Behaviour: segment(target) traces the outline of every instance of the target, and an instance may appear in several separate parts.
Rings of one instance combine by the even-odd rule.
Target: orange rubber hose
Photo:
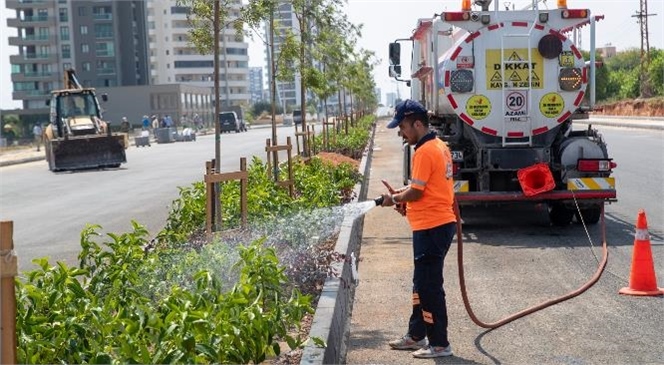
[[[463,264],[463,246],[461,222],[458,203],[455,199],[454,208],[457,219],[457,235],[458,253],[457,257],[460,287],[465,309],[474,323],[483,328],[494,329],[500,327],[517,319],[553,305],[567,300],[580,295],[591,287],[598,281],[606,266],[608,258],[604,213],[604,204],[602,204],[601,211],[602,245],[603,253],[603,257],[593,277],[586,283],[577,289],[563,296],[546,301],[542,303],[525,309],[495,322],[489,323],[483,322],[477,318],[471,307],[466,288]]]

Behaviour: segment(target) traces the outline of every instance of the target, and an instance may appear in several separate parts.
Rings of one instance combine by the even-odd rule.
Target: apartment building
[[[293,34],[299,34],[300,30],[298,21],[290,3],[284,3],[279,5],[274,15],[274,39],[275,59],[278,59],[280,52],[280,45],[284,42],[287,29],[291,29]],[[300,96],[301,94],[300,76],[297,72],[292,80],[282,81],[276,81],[276,92],[277,104],[281,105],[285,110],[291,110],[299,107],[301,100]],[[271,50],[268,44],[266,48],[266,55],[268,82],[272,81],[271,58]],[[270,24],[266,21],[265,28],[266,39],[270,39]]]
[[[249,87],[251,98],[249,103],[253,104],[264,100],[263,95],[264,90],[263,81],[263,71],[262,67],[251,67],[249,75]]]
[[[18,47],[18,54],[10,56],[13,99],[22,101],[21,114],[47,114],[48,110],[45,101],[49,98],[51,90],[64,88],[64,69],[74,68],[83,86],[96,87],[106,87],[130,85],[145,85],[149,83],[147,58],[145,1],[129,1],[6,0],[6,7],[16,11],[16,17],[7,19],[8,27],[16,28],[18,36],[9,38],[9,45]]]
[[[201,54],[194,46],[189,43],[189,34],[190,24],[187,18],[189,8],[182,6],[175,0],[146,0],[149,53],[150,81],[152,85],[179,83],[214,88],[214,54]],[[231,23],[227,22],[220,35],[220,105],[248,105],[251,99],[249,88],[248,44],[241,35],[237,35]],[[234,0],[228,14],[232,17],[238,17],[241,6],[241,0]]]

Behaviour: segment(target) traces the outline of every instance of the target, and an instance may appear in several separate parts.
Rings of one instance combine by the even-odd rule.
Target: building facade
[[[249,90],[251,95],[250,99],[251,105],[264,100],[263,96],[264,92],[263,81],[263,69],[260,67],[251,67],[249,72]]]
[[[18,47],[18,54],[10,56],[13,99],[22,101],[22,108],[18,114],[43,114],[49,112],[45,102],[49,97],[52,90],[64,88],[64,70],[74,68],[83,87],[106,87],[130,85],[145,85],[149,83],[147,58],[145,1],[110,1],[18,0],[6,0],[6,7],[16,11],[16,17],[7,20],[7,26],[17,29],[17,36],[9,38],[9,45]]]
[[[147,0],[147,20],[149,52],[150,80],[153,85],[163,84],[180,83],[206,87],[214,87],[214,54],[202,54],[190,43],[189,34],[190,24],[187,18],[190,9],[179,5],[177,0]],[[248,46],[242,35],[237,35],[232,25],[227,25],[220,33],[220,105],[247,105],[250,101],[249,83]],[[230,20],[240,16],[241,0],[234,0],[229,11]]]
[[[299,24],[291,3],[281,3],[278,7],[274,15],[274,39],[275,59],[278,59],[280,52],[280,48],[285,39],[288,30],[297,36],[300,32]],[[300,75],[296,72],[292,80],[280,81],[276,81],[276,92],[277,104],[281,105],[285,110],[290,111],[299,107],[301,100],[301,94]],[[268,45],[265,52],[266,54],[268,83],[272,82],[271,58],[272,59],[270,46]],[[266,39],[270,39],[270,24],[266,21],[265,28],[265,35]]]

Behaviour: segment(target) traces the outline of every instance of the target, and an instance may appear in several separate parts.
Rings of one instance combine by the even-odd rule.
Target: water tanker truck
[[[410,82],[411,98],[422,103],[430,113],[430,124],[440,138],[447,142],[453,155],[456,196],[461,207],[526,202],[547,204],[551,222],[556,225],[568,225],[575,217],[593,225],[599,221],[604,203],[616,201],[615,181],[611,174],[616,165],[609,156],[606,144],[600,133],[591,126],[577,130],[573,128],[573,120],[587,118],[594,105],[594,28],[597,17],[591,16],[589,9],[569,9],[565,0],[558,0],[557,9],[539,9],[537,0],[525,10],[501,9],[497,1],[491,6],[491,0],[476,0],[471,7],[470,0],[463,0],[459,11],[444,11],[441,15],[428,19],[419,19],[411,36],[390,44],[390,74],[398,80]],[[588,62],[566,33],[590,24],[591,35],[590,56]],[[401,80],[400,46],[403,41],[412,43],[410,80]],[[410,171],[411,148],[405,147],[404,152],[404,183],[408,182]]]

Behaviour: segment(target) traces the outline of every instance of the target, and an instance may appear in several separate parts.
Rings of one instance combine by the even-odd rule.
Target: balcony
[[[45,100],[49,98],[51,92],[42,90],[22,90],[20,91],[14,91],[12,94],[12,98],[15,100],[37,100],[41,99]]]
[[[99,68],[96,71],[98,76],[99,75],[114,75],[116,74],[116,70],[113,68]]]
[[[11,82],[21,82],[42,81],[53,81],[57,80],[55,76],[58,76],[51,72],[28,71],[21,73],[11,73]]]
[[[53,54],[45,54],[30,53],[22,55],[10,55],[10,63],[13,64],[36,63],[41,63],[39,64],[48,63],[54,63],[58,61],[57,55]]]
[[[93,19],[96,20],[112,20],[113,18],[112,14],[108,13],[95,13],[97,14],[93,14]]]
[[[33,35],[27,35],[29,36],[19,37],[17,36],[9,37],[8,41],[10,46],[33,45],[40,45],[55,44],[56,40],[55,36]]]
[[[41,8],[53,8],[55,1],[49,0],[6,0],[6,7],[9,9],[26,9],[33,8],[37,6]]]
[[[7,27],[20,28],[31,26],[31,27],[40,25],[53,24],[55,21],[55,17],[51,16],[27,16],[22,19],[15,18],[7,19]]]

